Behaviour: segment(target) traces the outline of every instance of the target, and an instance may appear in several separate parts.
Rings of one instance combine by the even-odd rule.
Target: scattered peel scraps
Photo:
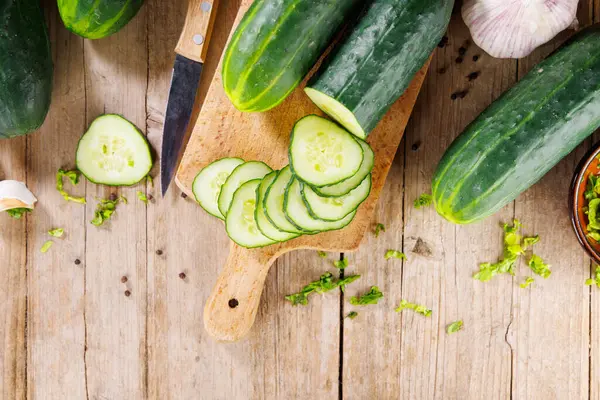
[[[56,187],[57,191],[61,194],[66,201],[70,201],[82,204],[86,204],[86,201],[84,197],[79,197],[73,196],[64,190],[63,178],[66,177],[69,179],[73,186],[77,185],[79,183],[80,175],[81,173],[77,170],[68,170],[58,169],[56,176]]]
[[[538,243],[540,239],[538,235],[528,237],[524,237],[518,233],[522,226],[519,220],[515,219],[512,226],[508,224],[503,224],[504,236],[504,243],[503,258],[494,263],[487,262],[480,264],[480,270],[472,277],[485,283],[497,275],[507,273],[514,275],[514,269],[519,257],[525,254],[534,244]],[[531,269],[537,274],[545,278],[549,277],[551,273],[548,264],[545,264],[539,256],[532,254],[528,262]]]
[[[339,279],[334,278],[330,272],[326,272],[316,281],[314,281],[305,286],[300,292],[285,296],[285,299],[291,302],[295,306],[300,304],[303,305],[308,305],[308,297],[313,293],[318,293],[323,294],[339,287],[343,292],[345,287],[345,286],[355,281],[360,278],[360,275],[353,275]]]
[[[64,234],[64,229],[62,228],[56,228],[48,231],[48,234],[53,237],[59,238],[63,236]]]
[[[335,267],[341,270],[342,270],[349,266],[349,262],[347,258],[345,258],[342,260],[334,261],[333,264]]]
[[[50,240],[48,240],[42,245],[41,250],[40,248],[41,253],[45,253],[53,246],[54,242]]]
[[[433,198],[431,194],[423,193],[414,201],[414,207],[415,209],[419,209],[423,207],[427,207],[431,205],[433,202]]]
[[[380,233],[386,231],[386,229],[384,225],[380,223],[379,223],[375,226],[374,233],[374,234],[376,238],[379,237]]]
[[[585,282],[586,285],[590,286],[595,284],[599,289],[600,287],[600,266],[596,266],[595,272],[594,273],[594,277],[592,278],[587,279]]]
[[[404,310],[404,309],[408,309],[412,310],[417,313],[418,313],[427,317],[431,316],[432,312],[432,310],[422,305],[419,305],[415,303],[411,303],[403,299],[400,304],[395,310],[396,312],[400,312]]]
[[[126,203],[127,201],[124,197],[120,196],[114,200],[106,199],[101,199],[98,204],[94,214],[94,217],[90,223],[96,226],[100,226],[104,224],[104,222],[110,219],[114,213],[119,202],[123,202]]]
[[[407,260],[407,259],[406,255],[402,252],[395,250],[388,250],[385,254],[384,258],[387,260],[394,258],[403,260]]]
[[[455,333],[461,330],[462,330],[463,325],[463,321],[461,320],[460,320],[452,323],[447,326],[446,329],[447,334],[450,334]]]
[[[385,297],[384,296],[377,286],[372,286],[370,290],[366,293],[361,296],[355,296],[351,297],[350,302],[353,305],[359,305],[363,306],[364,305],[377,304],[381,298]]]
[[[346,316],[346,318],[353,319],[357,317],[358,315],[358,313],[354,311],[349,312]]]
[[[525,281],[524,282],[520,284],[520,287],[524,289],[529,287],[535,281],[533,277],[527,277]]]

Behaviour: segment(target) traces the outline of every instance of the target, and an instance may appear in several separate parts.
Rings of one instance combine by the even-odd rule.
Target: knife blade
[[[172,180],[176,169],[185,134],[187,130],[194,106],[197,89],[199,85],[203,64],[189,59],[177,53],[174,65],[164,124],[161,159],[161,181],[162,195],[165,195]]]
[[[164,197],[176,171],[184,140],[192,114],[201,77],[205,58],[216,12],[217,0],[190,0],[183,31],[175,50],[176,54],[166,110],[162,142],[161,163],[161,190]]]

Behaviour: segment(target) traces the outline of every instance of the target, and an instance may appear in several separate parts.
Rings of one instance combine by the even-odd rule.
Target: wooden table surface
[[[148,0],[139,15],[120,33],[101,41],[86,41],[64,30],[54,3],[48,0],[46,6],[55,63],[55,84],[51,112],[40,132],[18,139],[0,141],[0,179],[24,180],[40,200],[33,214],[19,221],[0,215],[0,375],[0,399],[358,399],[579,399],[600,397],[600,290],[583,285],[594,267],[572,235],[565,197],[575,165],[592,143],[590,139],[553,169],[543,180],[487,221],[469,226],[455,226],[439,218],[433,209],[414,210],[412,201],[428,190],[435,165],[449,144],[476,115],[566,37],[567,33],[524,60],[495,60],[471,44],[461,64],[454,61],[469,35],[457,12],[452,19],[447,47],[437,49],[419,100],[381,198],[375,218],[388,228],[378,239],[369,233],[357,253],[341,255],[349,259],[348,273],[360,273],[362,278],[342,292],[312,297],[308,306],[292,307],[283,297],[332,268],[333,253],[325,261],[309,250],[283,255],[270,272],[255,326],[248,338],[236,344],[218,344],[205,334],[202,322],[203,305],[227,256],[228,241],[221,223],[174,190],[161,200],[157,186],[112,189],[82,182],[73,192],[87,197],[87,206],[65,202],[55,189],[54,176],[58,167],[73,167],[77,140],[94,118],[103,112],[121,113],[146,132],[155,150],[159,150],[174,49],[186,10],[186,0]],[[522,220],[526,233],[539,233],[542,239],[536,251],[552,265],[553,275],[525,290],[518,286],[529,272],[523,264],[515,277],[501,276],[485,284],[471,278],[480,262],[493,261],[501,255],[502,233],[499,224],[516,218]],[[199,98],[205,93],[237,11],[239,0],[222,0]],[[98,228],[90,224],[98,197],[107,198],[113,191],[129,198],[106,226]],[[386,295],[380,304],[359,308],[356,320],[343,319],[351,309],[348,297],[363,291],[377,284]],[[583,26],[600,19],[600,0],[582,0],[578,19]],[[431,319],[409,312],[393,312],[402,298],[432,307]],[[39,252],[49,229],[62,226],[67,233],[46,254]],[[406,251],[409,261],[385,261],[383,255],[388,248]],[[451,336],[444,333],[447,323],[464,319],[464,330]],[[145,190],[156,198],[147,205],[137,200],[136,191]],[[468,90],[466,97],[451,101],[452,92]],[[469,83],[466,75],[478,71],[481,76]],[[414,253],[416,244],[431,251]]]

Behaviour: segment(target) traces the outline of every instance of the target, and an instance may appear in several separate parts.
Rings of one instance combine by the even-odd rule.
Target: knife
[[[161,158],[161,187],[163,198],[166,193],[175,173],[184,139],[189,124],[202,71],[214,22],[218,0],[189,0],[188,10],[182,33],[175,49],[176,53],[164,123]]]

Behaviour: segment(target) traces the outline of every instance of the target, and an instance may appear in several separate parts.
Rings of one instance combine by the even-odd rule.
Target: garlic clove
[[[33,209],[38,199],[29,190],[24,183],[13,180],[0,181],[0,212],[12,209],[23,208]]]
[[[530,54],[533,50],[552,39],[560,32],[575,23],[578,0],[466,0],[462,8],[462,16],[471,33],[474,42],[491,56],[498,58],[521,58]]]

